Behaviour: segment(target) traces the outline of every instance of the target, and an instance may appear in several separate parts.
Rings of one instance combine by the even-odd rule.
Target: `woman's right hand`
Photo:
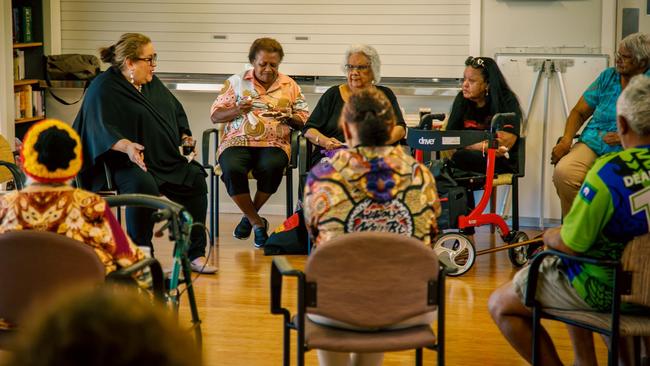
[[[572,140],[562,137],[555,147],[553,148],[551,156],[551,164],[556,165],[561,158],[568,154],[571,148]]]
[[[128,156],[131,161],[137,165],[144,171],[146,172],[147,170],[144,160],[144,155],[143,150],[145,149],[144,146],[134,142],[129,142],[126,146],[125,152]]]
[[[253,103],[252,98],[243,98],[236,104],[237,110],[239,114],[239,115],[243,115],[247,113],[252,109]]]
[[[337,139],[333,137],[330,137],[325,139],[325,143],[321,145],[321,146],[327,150],[333,150],[342,147],[344,144]]]

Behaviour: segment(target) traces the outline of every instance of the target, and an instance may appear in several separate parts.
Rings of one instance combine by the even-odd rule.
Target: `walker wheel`
[[[456,271],[452,273],[448,273],[449,276],[459,276],[469,271],[475,262],[476,254],[475,248],[472,242],[467,236],[455,232],[453,233],[446,233],[437,238],[433,246],[433,250],[443,263],[450,263],[450,269],[455,269]]]
[[[512,264],[516,267],[521,267],[528,262],[528,256],[527,245],[517,247],[508,249],[508,257]],[[517,243],[530,240],[527,234],[523,232],[516,232],[512,237],[514,238],[508,243],[511,244]]]

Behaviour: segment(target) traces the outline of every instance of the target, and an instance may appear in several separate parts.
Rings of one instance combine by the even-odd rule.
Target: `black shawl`
[[[182,105],[155,75],[150,83],[144,84],[140,93],[125,79],[118,68],[111,67],[96,78],[89,87],[80,110],[72,127],[81,135],[83,150],[83,164],[81,175],[84,186],[97,191],[105,184],[102,161],[113,167],[125,166],[131,163],[126,154],[110,150],[112,146],[119,140],[124,138],[145,146],[144,159],[148,170],[160,185],[165,182],[191,186],[198,171],[203,170],[191,169],[185,157],[180,154],[178,147],[181,143],[181,133],[191,135],[188,120]]]

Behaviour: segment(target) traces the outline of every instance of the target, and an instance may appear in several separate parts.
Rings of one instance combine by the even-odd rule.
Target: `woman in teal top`
[[[620,141],[616,133],[616,101],[633,76],[644,73],[650,77],[650,36],[642,33],[636,33],[623,38],[616,54],[616,64],[614,68],[609,68],[602,72],[599,76],[588,88],[568,116],[563,136],[552,150],[551,163],[556,165],[553,177],[553,181],[561,201],[562,216],[566,216],[577,193],[584,180],[586,173],[598,157],[610,152],[616,152],[621,150]],[[583,125],[591,116],[591,119],[583,130],[577,143],[572,145],[573,139]]]

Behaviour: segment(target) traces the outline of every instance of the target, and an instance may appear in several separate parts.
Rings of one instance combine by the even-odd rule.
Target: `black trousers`
[[[230,196],[249,193],[248,176],[249,171],[252,171],[253,176],[257,182],[257,190],[268,194],[272,194],[276,192],[282,180],[284,174],[284,170],[288,164],[288,158],[286,153],[282,149],[275,147],[240,147],[236,146],[225,149],[219,157],[219,162],[222,172],[221,178],[225,185]]]
[[[157,196],[162,194],[171,200],[184,206],[191,215],[195,223],[205,224],[207,208],[207,187],[203,172],[198,172],[192,186],[180,185],[169,183],[163,183],[159,185],[151,174],[144,171],[134,164],[130,163],[125,167],[116,168],[112,169],[115,184],[120,194],[137,193]],[[154,210],[137,207],[128,207],[126,210],[127,232],[135,243],[140,246],[147,246],[153,249],[152,240],[154,223],[151,218]],[[203,227],[193,227],[190,237],[191,242],[188,251],[188,255],[191,260],[205,255],[206,239],[206,233]],[[191,164],[190,169],[203,170],[198,166]]]

